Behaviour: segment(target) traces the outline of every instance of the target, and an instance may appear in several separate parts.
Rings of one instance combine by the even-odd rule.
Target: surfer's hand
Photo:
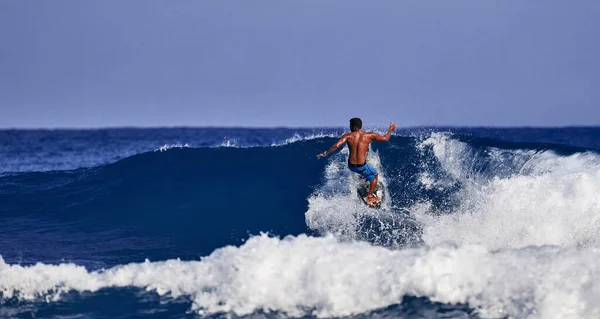
[[[396,125],[392,122],[390,124],[389,130],[392,131],[396,129]]]
[[[318,153],[317,158],[321,159],[319,158],[324,157],[327,155],[326,152],[324,152],[319,154]]]

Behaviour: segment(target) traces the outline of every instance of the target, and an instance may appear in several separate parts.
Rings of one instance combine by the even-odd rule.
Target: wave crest
[[[430,148],[446,175],[424,172],[429,177],[434,176],[434,180],[427,180],[428,185],[460,185],[460,190],[454,195],[458,204],[442,214],[431,214],[432,205],[425,201],[410,208],[424,226],[423,240],[432,246],[447,241],[482,244],[491,249],[518,248],[533,245],[581,246],[595,243],[599,240],[600,221],[600,156],[590,152],[561,155],[549,150],[506,150],[491,147],[475,148],[446,134],[434,134],[419,145],[423,149]]]

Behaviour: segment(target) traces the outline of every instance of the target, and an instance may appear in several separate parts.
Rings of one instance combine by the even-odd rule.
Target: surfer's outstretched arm
[[[319,158],[324,157],[335,151],[335,150],[341,146],[347,141],[348,135],[349,134],[344,134],[329,150],[323,153],[318,154],[317,157]]]
[[[372,140],[378,141],[381,142],[387,142],[391,136],[392,132],[394,131],[396,127],[394,123],[390,123],[390,126],[387,133],[384,135],[383,136],[376,133],[372,133],[372,137],[371,135]]]

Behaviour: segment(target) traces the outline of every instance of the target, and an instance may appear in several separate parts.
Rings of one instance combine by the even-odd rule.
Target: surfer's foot
[[[367,204],[376,204],[380,202],[380,199],[374,195],[370,195],[366,197]]]

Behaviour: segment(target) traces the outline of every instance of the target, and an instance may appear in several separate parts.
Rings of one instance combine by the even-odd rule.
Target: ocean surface
[[[365,207],[355,193],[361,180],[346,169],[347,148],[319,161],[315,155],[328,149],[344,129],[271,129],[203,128],[64,130],[0,130],[0,318],[600,318],[600,128],[418,128],[397,130],[388,143],[373,143],[367,159],[377,168],[387,195],[380,210]]]

